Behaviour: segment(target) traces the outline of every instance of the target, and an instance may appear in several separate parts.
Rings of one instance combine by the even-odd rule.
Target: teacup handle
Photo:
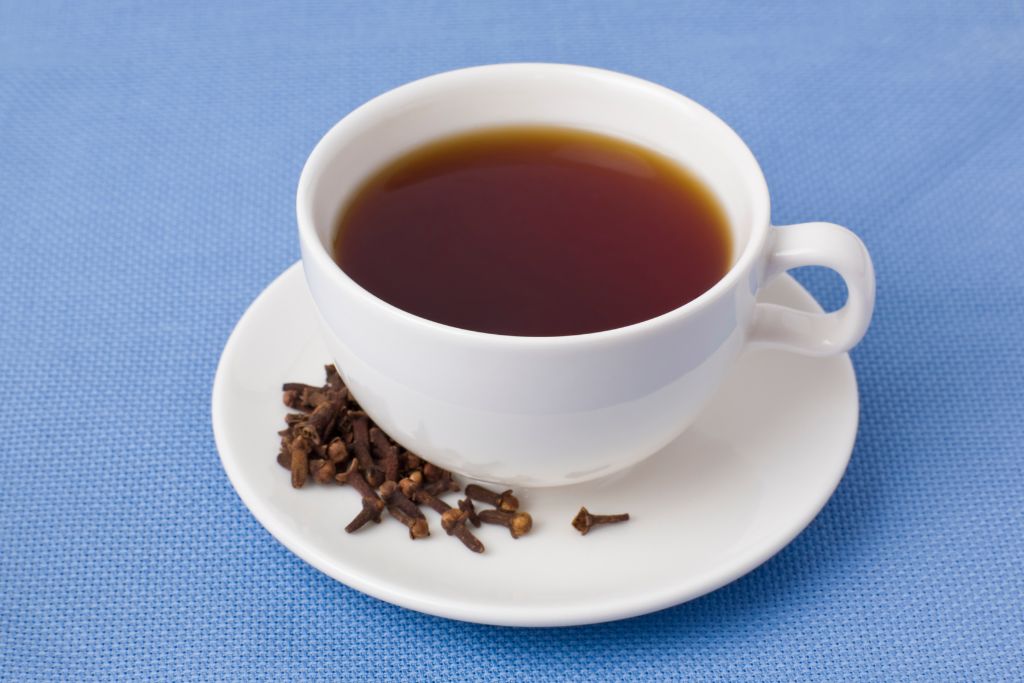
[[[827,356],[847,351],[860,341],[866,331],[872,316],[875,296],[875,279],[872,261],[862,241],[848,229],[832,223],[815,222],[771,228],[773,243],[765,272],[765,283],[784,271],[801,266],[824,266],[837,272],[847,284],[848,297],[844,307],[827,314],[803,312],[786,306],[764,303],[756,304],[749,340],[752,344],[784,349],[812,356]]]

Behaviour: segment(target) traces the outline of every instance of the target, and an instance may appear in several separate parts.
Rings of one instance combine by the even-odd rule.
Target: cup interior
[[[593,68],[552,64],[508,64],[470,68],[436,75],[403,86],[379,96],[348,115],[325,135],[307,162],[298,190],[299,230],[312,229],[325,253],[330,256],[337,218],[367,176],[409,150],[439,138],[476,129],[529,124],[570,127],[601,133],[643,145],[672,159],[702,179],[722,203],[732,232],[732,268],[747,254],[759,231],[768,231],[768,194],[760,167],[742,140],[714,114],[678,93],[637,78]]]

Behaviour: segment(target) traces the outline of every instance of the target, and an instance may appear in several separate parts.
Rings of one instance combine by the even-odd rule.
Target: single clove
[[[347,388],[338,371],[334,364],[329,364],[324,367],[327,386],[334,391],[347,390]]]
[[[305,484],[308,474],[308,458],[309,454],[312,449],[312,445],[304,435],[298,435],[292,441],[290,447],[290,457],[291,483],[293,488],[300,488]]]
[[[379,491],[390,513],[397,519],[408,527],[410,538],[414,540],[429,536],[429,529],[424,515],[421,509],[401,491],[397,483],[393,481],[386,481],[381,484]]]
[[[471,484],[466,486],[465,491],[467,497],[491,505],[500,510],[507,512],[513,512],[519,509],[519,501],[513,494],[512,490],[508,490],[498,493],[476,484]]]
[[[572,521],[572,526],[578,530],[582,535],[586,535],[594,526],[624,522],[630,519],[629,513],[606,515],[595,515],[589,512],[586,507],[581,507],[581,509]]]
[[[285,469],[291,471],[291,453],[290,436],[284,436],[282,439],[277,460],[278,464]]]
[[[441,514],[442,527],[448,535],[454,536],[460,540],[464,546],[474,552],[481,553],[485,550],[483,543],[464,525],[468,517],[464,510],[453,508],[442,500],[422,490],[416,493],[416,501],[427,506]]]
[[[301,410],[309,413],[313,409],[305,402],[304,396],[304,387],[308,385],[301,385],[303,388],[297,388],[292,384],[284,384],[282,398],[284,405],[295,410]]]
[[[347,388],[343,387],[335,389],[328,386],[318,387],[302,383],[285,383],[282,387],[284,404],[292,408],[308,413],[313,411],[324,402],[332,401],[339,404],[344,405],[347,399]]]
[[[398,449],[379,428],[375,426],[369,429],[369,439],[376,451],[383,473],[383,477],[385,481],[397,482],[399,470],[399,458]]]
[[[371,521],[378,523],[381,521],[381,515],[385,506],[383,502],[379,498],[375,499],[371,498],[362,498],[362,508],[356,516],[345,528],[346,533],[353,533],[361,528]]]
[[[352,533],[371,521],[379,524],[385,504],[365,479],[359,471],[355,460],[353,460],[345,472],[337,474],[335,478],[340,483],[348,483],[362,496],[362,509],[352,521],[345,528],[346,532]]]
[[[532,528],[532,517],[527,512],[514,512],[498,510],[483,510],[478,513],[479,520],[484,523],[503,525],[508,528],[512,537],[517,539],[529,532]]]
[[[477,553],[483,553],[485,548],[482,543],[465,525],[466,517],[463,511],[455,509],[451,509],[442,514],[442,526],[448,534],[456,537],[470,550]]]
[[[353,415],[353,439],[352,446],[359,464],[366,476],[368,482],[375,487],[380,485],[383,479],[371,455],[369,436],[369,423],[366,414]]]

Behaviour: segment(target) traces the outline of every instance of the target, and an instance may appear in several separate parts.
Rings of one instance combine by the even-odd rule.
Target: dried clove
[[[308,417],[308,415],[301,413],[290,413],[285,416],[286,428],[277,432],[281,439],[282,451],[287,450],[299,426],[303,424]]]
[[[423,471],[424,477],[429,483],[440,479],[446,474],[446,470],[437,466],[432,463],[427,462],[423,464]]]
[[[369,423],[366,414],[353,415],[353,440],[352,445],[355,452],[355,456],[369,483],[375,487],[380,485],[383,479],[371,455],[369,436]]]
[[[407,451],[402,456],[402,471],[407,473],[418,470],[423,466],[423,462],[421,458],[414,453]]]
[[[330,389],[337,391],[344,389],[347,391],[347,388],[334,364],[329,364],[324,367],[325,370],[326,384]]]
[[[483,553],[485,549],[483,544],[465,525],[466,518],[464,513],[461,510],[453,509],[442,514],[442,526],[448,534],[456,537],[470,550],[477,553]]]
[[[409,498],[414,499],[416,493],[420,488],[422,484],[422,473],[415,471],[402,479],[398,482],[400,490]]]
[[[458,491],[460,487],[452,476],[451,472],[426,461],[422,461],[423,464],[422,469],[423,477],[426,482],[423,488],[433,495],[440,495],[449,491]]]
[[[381,484],[379,491],[390,513],[397,519],[408,527],[410,536],[413,540],[429,536],[429,529],[424,515],[421,509],[401,491],[397,483],[393,481],[386,481]]]
[[[281,445],[277,458],[279,464],[290,471],[293,488],[301,488],[310,478],[321,484],[332,482],[351,485],[361,497],[361,510],[345,528],[351,534],[371,522],[380,523],[384,509],[408,528],[410,537],[414,539],[429,536],[429,527],[420,505],[430,507],[440,515],[442,528],[474,552],[484,552],[484,546],[469,529],[471,525],[478,527],[483,523],[505,526],[516,539],[532,529],[532,516],[519,510],[520,503],[511,490],[496,492],[476,484],[467,486],[464,498],[454,507],[440,498],[444,493],[461,489],[450,471],[426,461],[416,454],[405,450],[372,422],[351,395],[334,366],[325,366],[326,382],[320,387],[299,383],[287,383],[282,386],[284,403],[297,411],[285,415],[285,429],[280,430]],[[585,535],[595,525],[625,521],[629,515],[592,515],[583,507],[572,524]],[[496,509],[478,510],[474,502],[492,505]]]
[[[446,472],[447,475],[427,483],[422,486],[422,490],[436,496],[451,491],[458,491],[459,487],[452,477],[450,473]]]
[[[290,428],[292,428],[308,419],[308,415],[304,413],[289,413],[285,415],[286,425]]]
[[[343,471],[337,473],[334,480],[340,485],[349,484],[354,474],[360,474],[357,460],[351,459]],[[361,493],[362,484],[355,484],[354,487],[358,486],[357,491]],[[372,491],[373,489],[367,483],[366,488]],[[365,479],[362,480],[365,484]]]
[[[283,394],[283,402],[289,407],[308,413],[313,411],[324,402],[332,401],[339,404],[344,405],[347,399],[347,390],[344,386],[336,390],[329,387],[316,387],[301,383],[287,383],[282,386]]]
[[[379,428],[375,426],[369,429],[369,439],[377,453],[383,472],[383,477],[385,481],[398,482],[399,460],[398,449]]]
[[[442,500],[424,491],[418,491],[416,495],[416,501],[430,507],[441,515],[442,527],[448,535],[455,536],[469,549],[474,552],[481,553],[485,550],[483,543],[464,525],[468,518],[464,510],[453,508]]]
[[[362,496],[362,509],[352,521],[345,528],[346,532],[351,533],[357,530],[370,521],[377,523],[381,522],[381,515],[385,507],[384,502],[367,482],[358,469],[357,463],[354,459],[345,472],[337,474],[335,479],[341,483],[348,483]]]
[[[628,521],[630,517],[628,513],[605,515],[595,515],[589,512],[586,507],[581,507],[581,509],[572,521],[572,526],[578,530],[582,535],[586,535],[594,526]]]
[[[458,505],[459,509],[466,513],[466,518],[474,527],[480,527],[481,523],[473,502],[472,499],[466,498],[458,500]]]
[[[315,443],[321,443],[326,440],[340,413],[341,404],[333,401],[327,401],[318,405],[309,416],[305,423],[298,427],[299,432]]]
[[[527,513],[518,511],[514,512],[498,510],[483,510],[478,513],[479,520],[484,523],[503,525],[508,528],[513,538],[518,538],[529,532],[532,528],[532,517]]]
[[[282,386],[283,394],[283,401],[286,406],[298,410],[309,412],[315,407],[308,399],[313,393],[321,393],[319,388],[301,383],[287,383]]]
[[[327,484],[334,481],[336,473],[336,467],[334,463],[329,460],[321,459],[314,459],[309,461],[309,471],[315,482],[322,484]]]
[[[327,453],[328,459],[337,467],[341,467],[348,460],[349,456],[348,450],[343,440],[339,437],[335,437],[327,446]]]
[[[501,493],[494,492],[482,486],[474,484],[466,485],[465,493],[467,497],[485,503],[489,504],[505,512],[513,512],[519,509],[519,501],[513,494],[512,490],[507,490]]]
[[[381,521],[381,515],[384,509],[385,505],[379,498],[362,498],[362,508],[356,516],[345,528],[346,533],[353,533],[361,528],[371,521],[378,523]]]
[[[423,490],[419,490],[414,493],[413,498],[415,502],[426,506],[441,514],[453,508],[446,502]]]
[[[290,447],[290,457],[291,483],[293,488],[300,488],[306,483],[308,472],[308,457],[311,450],[312,446],[308,439],[302,435],[298,435],[292,441]]]
[[[279,453],[277,457],[277,461],[280,466],[287,470],[291,471],[291,451],[289,442],[283,440]]]

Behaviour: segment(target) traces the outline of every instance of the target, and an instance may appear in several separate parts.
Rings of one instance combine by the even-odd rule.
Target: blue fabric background
[[[558,2],[164,3],[0,2],[0,389],[0,678],[11,681],[112,679],[584,680],[729,679],[1018,680],[1024,667],[1024,367],[1021,339],[1024,334],[1024,9],[1020,3],[642,3]],[[462,66],[518,59],[585,63],[639,75],[689,94],[731,123],[759,156],[772,189],[776,224],[826,218],[854,228],[870,246],[878,271],[878,306],[872,330],[854,355],[864,403],[860,434],[848,473],[828,507],[794,543],[751,575],[693,603],[619,623],[558,630],[517,630],[468,625],[413,613],[363,596],[307,567],[264,532],[234,493],[218,463],[209,423],[209,391],[220,350],[238,317],[267,283],[297,258],[292,199],[301,165],[320,135],[342,115],[372,96],[414,78]],[[833,308],[844,295],[836,276],[812,270],[801,276]]]

